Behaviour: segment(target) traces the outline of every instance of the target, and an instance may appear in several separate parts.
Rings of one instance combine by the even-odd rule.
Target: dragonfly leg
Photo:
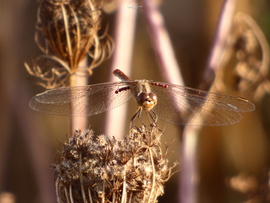
[[[141,117],[142,108],[140,107],[138,107],[138,109],[132,118],[131,117],[130,128],[134,127],[133,126],[133,122],[136,117],[137,117],[142,124],[142,126],[143,124],[145,128],[145,124],[142,122]]]
[[[157,122],[158,118],[157,114],[152,110],[148,111],[146,111],[147,116],[151,126],[155,127],[156,125],[157,127]]]

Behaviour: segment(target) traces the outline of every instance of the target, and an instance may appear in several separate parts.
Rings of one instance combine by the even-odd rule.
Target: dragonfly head
[[[139,105],[143,107],[144,110],[148,110],[148,111],[152,109],[157,103],[157,95],[155,93],[151,92],[149,93],[143,92],[138,95],[138,101]]]

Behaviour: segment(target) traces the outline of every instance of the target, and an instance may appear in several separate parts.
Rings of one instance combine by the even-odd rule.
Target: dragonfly
[[[54,115],[73,116],[81,117],[84,116],[90,116],[108,111],[126,103],[133,97],[139,107],[131,120],[132,122],[136,117],[140,118],[142,112],[145,112],[152,121],[156,123],[158,119],[178,125],[195,125],[218,126],[229,125],[237,123],[242,120],[242,113],[254,111],[255,107],[254,104],[246,99],[212,92],[204,91],[188,87],[162,82],[157,82],[149,80],[133,80],[117,68],[112,73],[123,81],[111,82],[83,86],[63,87],[48,90],[33,97],[30,101],[29,106],[34,110]]]

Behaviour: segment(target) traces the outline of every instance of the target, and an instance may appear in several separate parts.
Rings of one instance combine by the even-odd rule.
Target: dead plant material
[[[262,31],[255,21],[249,16],[243,13],[236,15],[231,36],[229,42],[227,58],[226,62],[230,62],[230,66],[234,68],[230,69],[223,69],[223,76],[227,74],[224,78],[229,78],[226,84],[230,84],[235,90],[251,97],[258,102],[265,94],[270,92],[269,71],[269,47],[265,37]],[[220,88],[225,88],[226,85],[222,84],[218,84]],[[219,82],[225,80],[216,80]]]
[[[247,197],[247,201],[244,202],[246,203],[259,203],[270,202],[269,178],[269,174],[265,173],[264,172],[262,176],[260,179],[245,173],[240,173],[240,174],[236,176],[229,179],[229,186],[233,189],[242,193]]]
[[[163,157],[167,155],[162,153],[160,139],[162,132],[156,127],[151,127],[149,130],[144,127],[138,128],[133,127],[130,131],[130,133],[124,140],[117,140],[104,135],[94,136],[92,130],[80,131],[75,132],[75,136],[69,138],[69,140],[62,144],[62,149],[57,156],[57,160],[54,165],[57,191],[58,203],[67,202],[81,203],[82,202],[102,202],[119,203],[130,202],[134,203],[148,202],[150,203],[157,202],[157,197],[164,193],[164,183],[169,179],[172,174],[172,170],[177,164],[172,167],[168,167],[168,160]]]
[[[49,89],[66,85],[69,81],[70,76],[75,73],[88,76],[92,74],[92,69],[100,65],[104,60],[110,56],[113,46],[111,38],[107,35],[107,29],[101,31],[101,13],[102,1],[82,0],[40,0],[37,18],[37,22],[35,40],[43,54],[36,59],[33,66],[25,65],[30,75],[32,75],[40,79],[39,84]],[[78,64],[87,57],[89,66],[86,68],[80,69]]]

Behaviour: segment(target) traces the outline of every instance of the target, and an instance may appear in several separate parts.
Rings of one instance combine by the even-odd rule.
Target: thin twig
[[[90,188],[88,186],[88,194],[90,203],[93,203],[91,192]]]
[[[57,178],[55,182],[56,193],[57,201],[59,203],[60,203],[59,192],[58,187],[59,189],[59,178]]]
[[[152,198],[153,200],[155,199],[153,195],[154,192],[154,189],[156,189],[155,184],[156,184],[155,182],[156,178],[155,163],[154,165],[153,155],[151,150],[153,149],[149,148],[148,149],[149,153],[152,166],[153,173],[152,176],[152,182],[151,191],[148,199],[148,203],[151,203]],[[153,196],[153,199],[152,197]]]
[[[74,203],[73,199],[72,190],[72,185],[70,183],[69,188],[69,194],[71,203]]]
[[[64,189],[67,203],[70,203],[69,198],[68,192],[66,186]],[[59,203],[61,203],[60,201]]]
[[[84,203],[87,203],[86,198],[86,197],[83,185],[83,179],[82,164],[82,155],[80,152],[79,157],[79,167],[80,173],[79,171],[80,177],[80,182],[82,195]]]
[[[123,187],[121,201],[121,203],[126,203],[127,201],[127,195],[126,180],[126,164],[124,168],[124,172]]]

